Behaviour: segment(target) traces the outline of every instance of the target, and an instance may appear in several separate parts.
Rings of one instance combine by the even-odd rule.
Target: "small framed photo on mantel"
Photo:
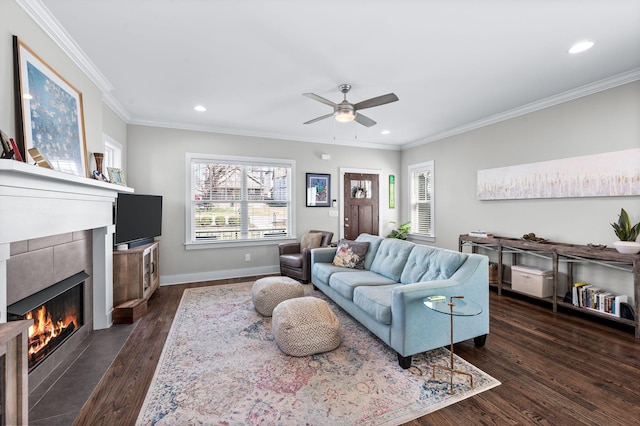
[[[126,181],[124,173],[120,168],[117,168],[107,167],[107,170],[109,178],[109,182],[113,184],[121,185],[122,186],[126,186]]]

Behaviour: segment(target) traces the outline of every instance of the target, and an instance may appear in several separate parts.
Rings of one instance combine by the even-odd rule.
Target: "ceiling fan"
[[[378,123],[359,112],[360,110],[382,105],[400,100],[394,93],[379,96],[353,104],[347,101],[346,95],[352,87],[348,84],[340,84],[339,89],[344,95],[344,100],[338,104],[312,93],[304,93],[303,95],[322,103],[333,107],[333,112],[306,122],[303,124],[310,124],[334,116],[337,121],[344,122],[355,121],[367,127],[370,127]]]

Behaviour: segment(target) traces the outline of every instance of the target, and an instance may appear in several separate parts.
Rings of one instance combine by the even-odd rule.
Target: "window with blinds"
[[[293,162],[288,160],[262,159],[197,155],[189,155],[188,161],[190,169],[190,195],[188,210],[187,243],[207,243],[262,240],[289,237],[293,234],[292,225],[292,196]]]
[[[435,237],[434,228],[434,199],[433,195],[434,181],[434,163],[432,161],[409,166],[409,178],[408,180],[410,187],[408,192],[409,196],[409,208],[411,219],[411,235],[420,236],[432,238]]]

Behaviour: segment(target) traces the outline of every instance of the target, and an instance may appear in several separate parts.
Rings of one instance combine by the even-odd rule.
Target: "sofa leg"
[[[314,291],[319,291],[317,287],[316,286],[312,284],[312,287]]]
[[[484,335],[475,337],[474,340],[475,347],[479,348],[484,346],[486,342],[487,334]]]
[[[412,356],[402,356],[398,353],[397,355],[399,364],[403,369],[407,369],[411,367],[412,360]]]

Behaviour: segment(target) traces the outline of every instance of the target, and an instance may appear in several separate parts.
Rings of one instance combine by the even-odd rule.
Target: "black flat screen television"
[[[154,237],[161,236],[162,220],[162,196],[124,193],[119,193],[116,201],[115,208],[114,221],[116,229],[114,239],[114,245],[118,245],[128,243],[131,247],[153,241]]]

